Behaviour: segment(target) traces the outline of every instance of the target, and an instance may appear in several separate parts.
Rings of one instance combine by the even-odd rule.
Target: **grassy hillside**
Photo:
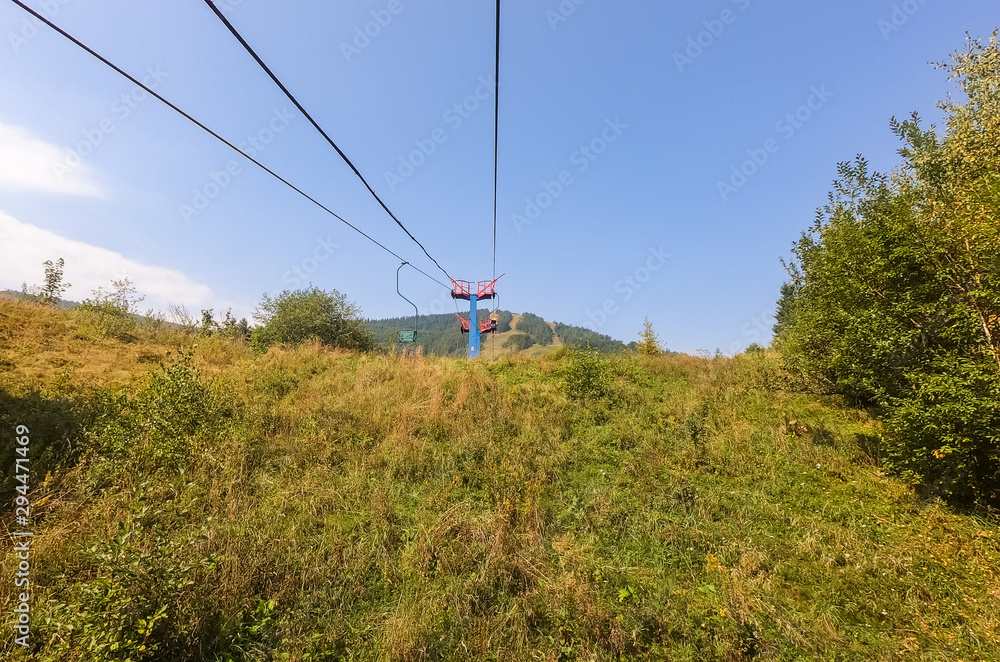
[[[16,424],[30,428],[32,468],[31,648],[14,645],[16,590],[11,581],[0,582],[0,657],[48,661],[107,660],[1000,660],[1000,548],[996,523],[916,500],[910,488],[886,477],[878,467],[878,424],[834,399],[795,393],[774,355],[762,353],[726,358],[605,356],[563,349],[540,357],[475,362],[408,355],[344,353],[313,345],[256,355],[233,341],[194,338],[149,326],[136,328],[129,342],[101,339],[84,313],[0,300],[0,424],[6,432],[2,523],[14,530],[11,433]],[[6,578],[19,562],[7,536],[1,549]]]

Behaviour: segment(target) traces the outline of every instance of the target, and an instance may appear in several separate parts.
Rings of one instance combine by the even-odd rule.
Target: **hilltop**
[[[239,339],[199,338],[150,322],[135,325],[124,341],[102,336],[86,313],[0,299],[0,423],[8,432],[20,424],[29,430],[31,530],[31,639],[26,651],[14,644],[17,590],[11,581],[0,584],[1,652],[6,658],[54,661],[194,660],[999,660],[1000,550],[998,523],[951,510],[884,474],[879,465],[880,424],[838,398],[803,393],[772,351],[725,357],[606,355],[564,347],[535,358],[515,356],[473,362],[401,352],[347,352],[313,344],[254,353]],[[6,536],[1,559],[7,570],[21,562]],[[7,505],[17,493],[8,469],[0,486]],[[16,530],[11,506],[3,511],[3,526]],[[6,446],[2,466],[13,467],[13,447]]]
[[[635,342],[626,344],[607,335],[582,327],[547,321],[531,313],[515,314],[501,310],[496,313],[499,319],[498,333],[484,335],[483,349],[493,358],[504,356],[537,356],[558,349],[564,345],[590,347],[606,353],[625,352],[634,348]],[[417,333],[415,343],[426,354],[459,358],[467,356],[468,336],[462,333],[456,316],[450,313],[420,316],[417,322]],[[377,343],[389,345],[397,342],[400,331],[414,329],[414,317],[366,319],[364,324],[373,332]],[[196,328],[199,322],[191,316],[185,325],[156,319],[155,323],[178,331],[185,327]],[[0,290],[0,299],[22,300],[24,296],[21,292],[13,290]],[[70,309],[77,307],[81,303],[62,299],[57,304],[59,308]],[[489,310],[479,309],[479,323],[490,317]],[[136,321],[146,321],[144,315],[135,314]]]
[[[498,333],[483,335],[483,350],[490,358],[510,356],[538,356],[547,352],[557,350],[564,345],[575,346],[589,346],[602,352],[608,353],[629,351],[630,346],[609,336],[582,327],[547,321],[536,315],[528,313],[516,314],[502,310],[497,312],[498,320]],[[466,355],[469,337],[461,332],[458,320],[454,314],[437,314],[418,317],[416,343],[427,354],[458,358]],[[413,329],[413,317],[396,318],[366,320],[366,325],[373,331],[378,343],[394,342],[401,330]],[[480,309],[478,320],[482,322],[490,316],[489,311]]]

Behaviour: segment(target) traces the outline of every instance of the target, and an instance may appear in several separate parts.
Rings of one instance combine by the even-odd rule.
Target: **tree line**
[[[946,112],[943,132],[924,125],[916,113],[904,121],[890,120],[891,130],[901,139],[901,165],[891,173],[875,173],[863,157],[840,164],[832,192],[811,226],[793,246],[793,258],[786,266],[791,278],[782,289],[776,316],[775,345],[793,370],[807,377],[815,388],[841,394],[862,405],[873,407],[886,424],[882,448],[886,465],[930,494],[963,504],[1000,508],[1000,181],[1000,49],[995,31],[987,43],[973,38],[948,62],[937,65],[956,83],[962,98],[938,104]]]

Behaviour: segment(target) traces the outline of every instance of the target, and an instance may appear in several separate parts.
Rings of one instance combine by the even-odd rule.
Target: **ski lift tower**
[[[480,330],[478,323],[478,301],[482,299],[489,300],[497,296],[494,290],[498,278],[491,281],[481,281],[477,283],[452,279],[453,290],[451,294],[452,298],[458,300],[466,300],[470,302],[470,323],[468,358],[479,358],[481,346]]]

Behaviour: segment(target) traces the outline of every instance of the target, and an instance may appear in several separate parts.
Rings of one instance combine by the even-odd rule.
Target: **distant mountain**
[[[585,346],[589,343],[592,348],[608,353],[629,351],[629,347],[622,342],[582,327],[547,321],[536,315],[525,313],[520,315],[498,310],[498,333],[492,337],[484,336],[483,351],[498,355],[521,354],[535,356],[565,345],[576,346]],[[454,314],[419,316],[417,325],[416,344],[423,348],[424,353],[443,356],[461,357],[467,353],[468,337],[460,331],[460,323]],[[413,330],[413,316],[365,321],[367,325],[373,332],[378,342],[393,342],[397,340],[401,331]],[[480,309],[478,321],[481,322],[489,317],[489,311]]]
[[[484,335],[483,351],[495,355],[513,355],[537,356],[564,346],[588,346],[606,353],[634,351],[634,343],[628,344],[582,327],[547,321],[532,313],[514,314],[508,311],[498,311],[498,332],[492,336]],[[454,313],[419,316],[417,325],[416,344],[422,347],[425,354],[455,357],[466,356],[469,337],[461,332],[459,322]],[[413,330],[413,316],[366,320],[366,324],[373,332],[378,343],[397,342],[401,331]],[[14,290],[0,290],[0,298],[22,298],[24,293]],[[63,300],[57,306],[68,310],[79,306],[79,302]],[[490,316],[489,310],[480,309],[478,319],[480,323]],[[165,322],[171,328],[183,328],[179,325]],[[145,318],[140,315],[134,315],[138,321]]]

